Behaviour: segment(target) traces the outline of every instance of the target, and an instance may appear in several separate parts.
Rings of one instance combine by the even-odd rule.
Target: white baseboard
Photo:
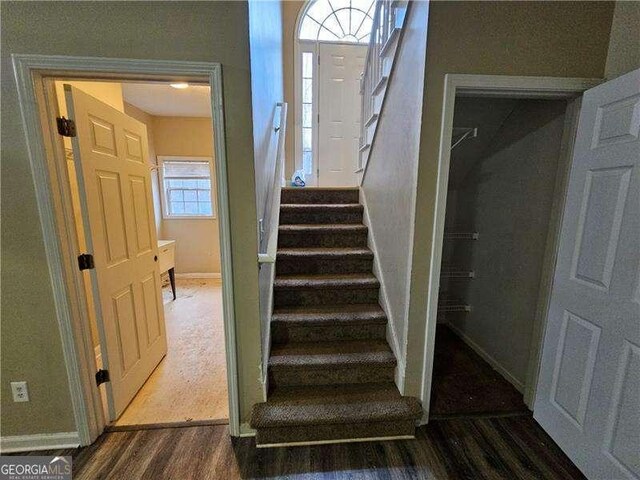
[[[364,190],[360,187],[360,201],[363,206],[363,222],[368,228],[368,245],[374,254],[373,272],[379,281],[380,285],[380,301],[382,308],[388,317],[387,340],[396,358],[397,362],[395,377],[395,382],[400,392],[404,393],[405,373],[405,359],[401,356],[400,346],[395,329],[395,324],[393,314],[389,306],[389,301],[387,296],[385,283],[375,242],[375,238],[368,213],[368,207]]]
[[[525,385],[514,377],[510,372],[495,359],[470,338],[459,329],[452,324],[448,323],[449,328],[457,335],[471,348],[488,363],[520,392],[524,394]]]
[[[306,446],[312,446],[332,444],[359,443],[404,440],[411,440],[415,439],[415,435],[400,435],[398,436],[378,437],[356,438],[329,440],[308,441],[267,444],[256,445],[257,448],[274,448]]]
[[[176,273],[175,276],[178,279],[211,279],[209,278],[220,279],[221,277],[221,273]]]
[[[250,427],[251,426],[247,423],[242,423],[240,426],[240,430],[239,437],[255,437],[257,431]]]
[[[41,434],[14,436],[6,436],[0,437],[0,450],[1,454],[10,453],[32,451],[77,448],[80,444],[78,432],[62,432],[51,434]]]

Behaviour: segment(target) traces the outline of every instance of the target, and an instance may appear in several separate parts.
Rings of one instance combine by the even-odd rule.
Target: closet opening
[[[438,307],[430,412],[431,418],[461,415],[526,414],[532,409],[525,398],[530,370],[537,361],[538,322],[545,309],[556,239],[554,230],[558,220],[564,195],[564,179],[569,159],[565,151],[572,121],[566,113],[571,100],[457,95],[455,100]]]

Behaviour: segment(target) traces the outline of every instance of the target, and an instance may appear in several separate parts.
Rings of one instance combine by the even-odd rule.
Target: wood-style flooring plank
[[[415,440],[342,444],[268,449],[257,449],[253,438],[230,438],[226,426],[217,425],[104,433],[91,447],[65,451],[37,452],[32,454],[73,454],[74,480],[112,479],[117,480],[162,479],[283,479],[340,480],[344,479],[435,480],[477,479],[482,480],[579,480],[585,478],[530,416],[444,419],[432,421],[429,425],[418,428]]]

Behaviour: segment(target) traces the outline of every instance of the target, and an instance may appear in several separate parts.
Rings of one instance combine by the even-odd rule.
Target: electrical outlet
[[[29,402],[29,397],[28,390],[26,381],[22,381],[18,382],[11,382],[11,388],[14,402]]]

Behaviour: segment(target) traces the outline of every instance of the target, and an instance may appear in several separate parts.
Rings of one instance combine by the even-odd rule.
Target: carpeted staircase
[[[423,413],[417,399],[401,396],[394,382],[395,358],[386,341],[386,317],[378,302],[379,282],[372,272],[374,254],[367,248],[367,227],[362,223],[363,207],[359,203],[359,189],[287,188],[282,191],[271,336],[272,344],[269,362],[269,392],[267,402],[254,405],[251,424],[256,430],[257,446],[413,437],[416,421]]]

